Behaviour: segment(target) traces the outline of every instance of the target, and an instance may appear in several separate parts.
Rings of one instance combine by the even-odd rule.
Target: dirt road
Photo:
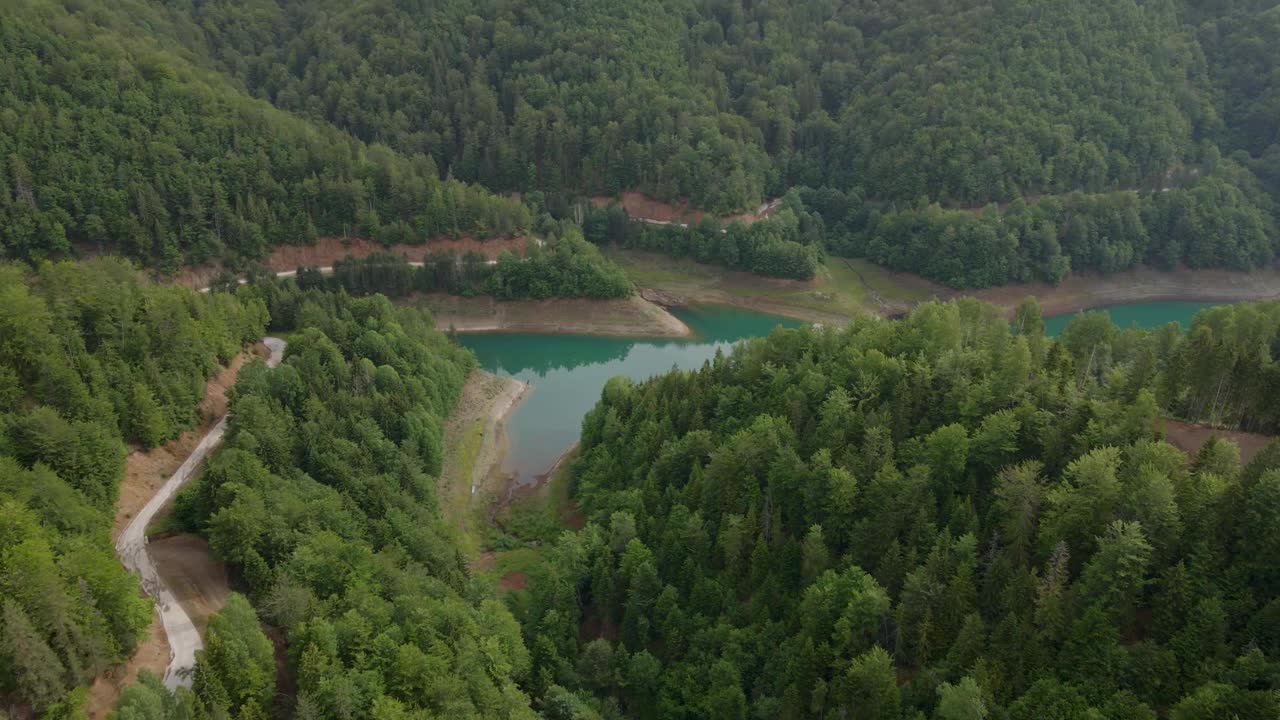
[[[120,535],[116,544],[117,552],[125,568],[140,575],[144,591],[154,598],[169,643],[170,661],[164,676],[164,684],[171,689],[190,684],[190,671],[194,664],[196,651],[202,648],[200,634],[190,618],[161,577],[147,549],[146,529],[156,515],[189,480],[195,470],[209,453],[220,444],[225,431],[227,419],[225,414],[200,442],[181,466],[156,492]],[[270,353],[267,363],[270,368],[278,365],[284,355],[285,343],[281,338],[264,338]]]

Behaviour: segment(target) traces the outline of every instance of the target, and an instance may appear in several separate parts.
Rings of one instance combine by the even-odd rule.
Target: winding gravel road
[[[205,436],[179,468],[156,492],[125,529],[116,544],[117,552],[125,568],[140,575],[144,591],[154,599],[163,624],[170,648],[170,661],[163,678],[166,687],[191,686],[190,672],[195,662],[195,653],[202,648],[202,640],[191,619],[161,578],[147,550],[146,529],[157,514],[189,480],[195,470],[209,453],[221,443],[226,427],[228,416],[224,415]],[[281,362],[286,344],[282,338],[266,337],[263,342],[271,352],[266,364],[273,368]]]

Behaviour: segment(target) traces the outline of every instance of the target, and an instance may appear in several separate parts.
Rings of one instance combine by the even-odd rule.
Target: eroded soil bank
[[[365,257],[374,253],[387,253],[404,256],[410,261],[420,262],[428,253],[443,250],[460,254],[479,252],[494,260],[503,250],[520,252],[528,239],[520,237],[479,240],[468,237],[439,239],[418,245],[398,244],[388,247],[364,238],[346,238],[324,237],[309,245],[283,245],[274,247],[269,255],[261,261],[262,265],[277,273],[295,270],[301,267],[329,267],[337,260],[352,257]],[[207,287],[225,268],[220,264],[206,266],[186,267],[173,277],[173,282],[193,288]]]
[[[1170,271],[1142,268],[1106,276],[1087,274],[1070,276],[1057,286],[1040,283],[1031,283],[955,293],[974,297],[1000,306],[1010,311],[1028,295],[1036,296],[1045,317],[1073,313],[1105,306],[1144,302],[1177,301],[1231,302],[1280,298],[1280,270],[1269,268],[1246,272],[1181,269]]]
[[[1164,422],[1166,441],[1187,453],[1190,458],[1194,459],[1203,445],[1212,437],[1216,436],[1236,443],[1240,451],[1241,464],[1247,464],[1260,452],[1276,438],[1269,435],[1241,431],[1216,428],[1207,425],[1166,418]]]
[[[464,297],[440,294],[423,295],[415,301],[429,308],[435,317],[437,329],[468,333],[491,332],[566,334],[648,338],[683,338],[692,335],[690,327],[664,309],[638,296],[613,300],[565,299],[498,301],[490,297]]]

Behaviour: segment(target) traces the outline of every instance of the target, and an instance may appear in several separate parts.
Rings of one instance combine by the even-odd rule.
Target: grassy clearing
[[[476,419],[466,427],[459,442],[447,447],[445,462],[447,482],[444,495],[441,499],[445,517],[451,519],[459,532],[458,536],[464,553],[469,556],[479,552],[481,545],[481,532],[484,527],[484,520],[473,508],[470,484],[483,442],[484,422]]]
[[[622,267],[639,286],[655,288],[681,296],[691,302],[727,303],[810,321],[836,323],[864,313],[892,314],[903,311],[914,303],[943,293],[940,289],[923,279],[890,271],[865,261],[831,257],[823,264],[814,280],[805,282],[762,277],[697,263],[687,258],[672,258],[659,254],[612,248],[607,255]]]

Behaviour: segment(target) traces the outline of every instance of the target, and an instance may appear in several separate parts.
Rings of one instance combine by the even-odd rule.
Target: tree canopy
[[[194,426],[207,377],[261,335],[268,318],[262,300],[225,294],[211,295],[145,283],[128,263],[107,259],[84,263],[46,263],[36,269],[0,264],[0,596],[0,704],[23,703],[43,713],[64,702],[72,707],[79,701],[67,694],[131,655],[152,621],[151,603],[142,598],[137,580],[122,569],[113,552],[111,532],[128,447],[150,448]]]
[[[1033,301],[1013,327],[990,306],[964,301],[923,305],[902,321],[859,320],[847,329],[780,329],[690,372],[672,372],[639,384],[614,378],[583,422],[581,454],[571,470],[571,494],[588,518],[584,530],[563,535],[512,603],[535,661],[529,689],[551,707],[579,703],[585,710],[555,717],[601,717],[1108,718],[1273,717],[1278,711],[1280,586],[1272,566],[1280,445],[1274,443],[1243,468],[1235,445],[1215,437],[1192,459],[1162,440],[1161,417],[1167,414],[1261,427],[1228,386],[1247,381],[1259,403],[1274,411],[1276,395],[1257,379],[1274,369],[1277,302],[1204,311],[1184,337],[1174,325],[1157,331],[1119,330],[1102,314],[1081,315],[1057,340],[1046,339]],[[1234,371],[1205,355],[1253,352],[1267,370]]]

